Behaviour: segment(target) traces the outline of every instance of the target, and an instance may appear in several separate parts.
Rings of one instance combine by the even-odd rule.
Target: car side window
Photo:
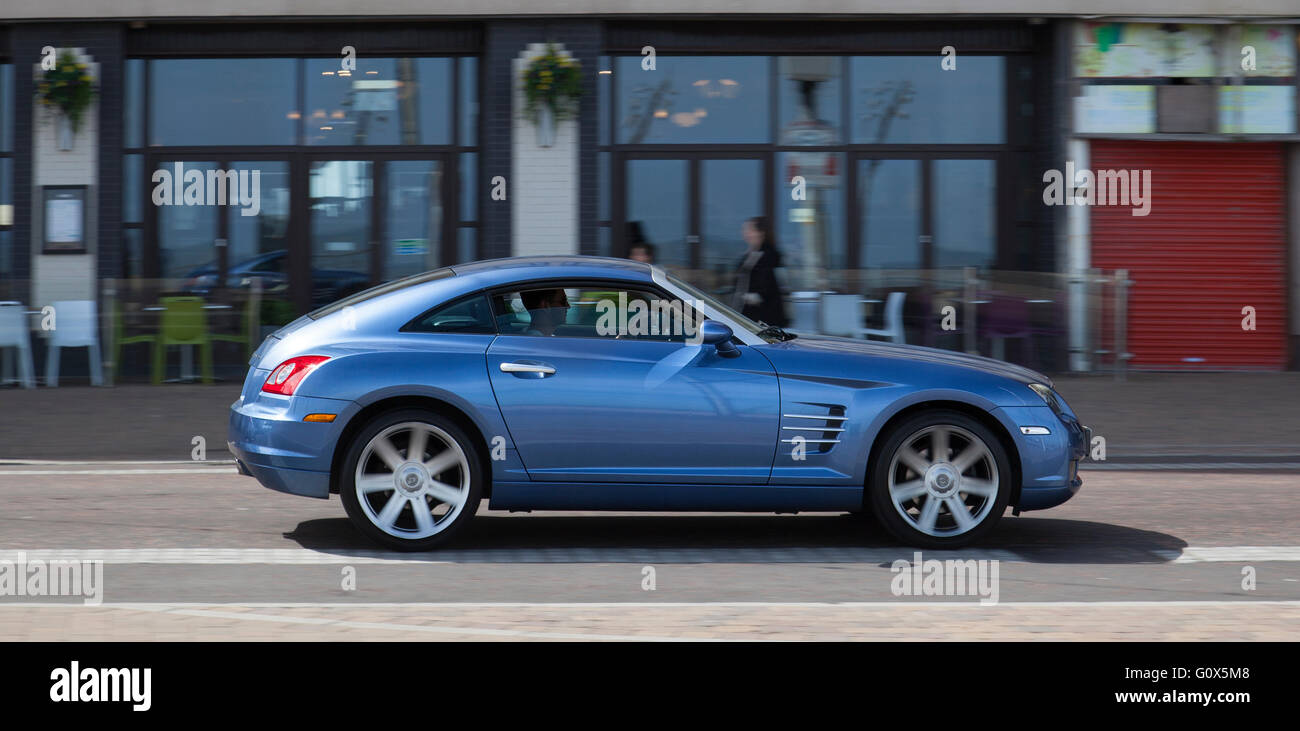
[[[692,324],[701,321],[693,310],[679,300],[668,298],[655,291],[623,287],[615,284],[606,285],[565,286],[559,284],[498,293],[493,296],[493,310],[499,332],[503,335],[604,338],[684,342],[694,331]]]
[[[405,328],[408,332],[479,334],[493,334],[497,332],[487,297],[483,295],[477,295],[446,304],[422,316]]]

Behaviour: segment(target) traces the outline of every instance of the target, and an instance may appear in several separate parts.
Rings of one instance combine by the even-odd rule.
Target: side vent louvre
[[[841,405],[796,402],[783,411],[781,421],[781,442],[785,444],[796,444],[796,437],[800,437],[807,448],[808,454],[827,454],[840,442],[840,435],[845,431],[844,424],[848,419],[845,407]]]

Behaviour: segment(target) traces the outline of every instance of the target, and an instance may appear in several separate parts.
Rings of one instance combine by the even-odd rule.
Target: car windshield
[[[785,339],[771,330],[767,324],[754,321],[733,309],[713,296],[708,294],[694,286],[668,273],[666,278],[673,286],[686,293],[692,298],[701,301],[753,334],[769,342],[778,342]]]
[[[367,300],[412,286],[435,280],[453,276],[455,271],[448,267],[418,274],[385,283],[357,293],[348,297],[338,300],[312,312],[308,313],[307,317],[315,320]]]

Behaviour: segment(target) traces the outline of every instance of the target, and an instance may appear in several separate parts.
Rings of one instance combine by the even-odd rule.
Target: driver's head
[[[530,314],[532,328],[546,335],[551,335],[557,327],[565,322],[569,305],[566,294],[564,289],[545,289],[522,292],[521,297],[524,306]]]

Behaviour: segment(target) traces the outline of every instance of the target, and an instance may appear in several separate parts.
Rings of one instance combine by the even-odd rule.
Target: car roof
[[[604,278],[609,277],[647,281],[651,279],[652,265],[631,260],[607,257],[572,255],[514,257],[481,261],[451,266],[457,276],[472,276],[481,283],[492,285],[532,279],[541,279],[557,277],[572,278]]]

